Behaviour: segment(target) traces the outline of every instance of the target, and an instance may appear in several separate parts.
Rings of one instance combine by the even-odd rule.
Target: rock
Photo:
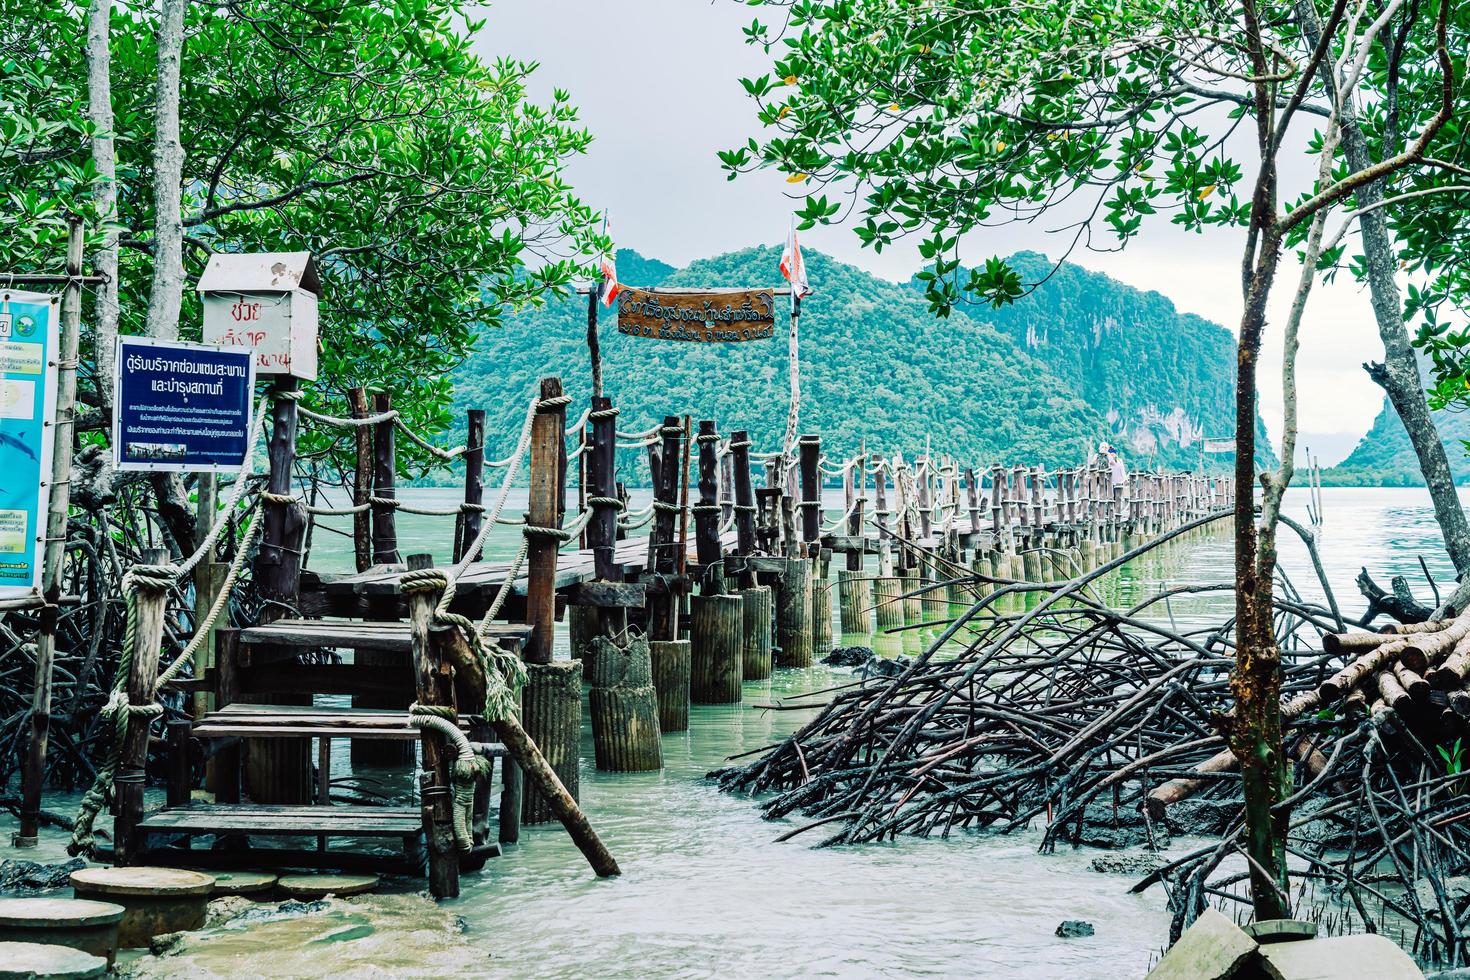
[[[1375,980],[1422,980],[1423,974],[1408,955],[1386,936],[1372,934],[1359,934],[1304,941],[1277,943],[1258,947],[1266,976],[1275,980],[1359,980],[1366,977]]]
[[[1147,976],[1147,980],[1229,980],[1249,965],[1256,957],[1258,943],[1224,915],[1208,906]]]
[[[900,655],[891,659],[875,657],[861,664],[855,669],[854,673],[862,678],[883,677],[894,677],[904,672],[912,663],[911,657]]]
[[[205,928],[210,928],[222,925],[235,919],[258,905],[245,895],[228,895],[211,900],[207,906]]]
[[[1172,833],[1190,836],[1219,836],[1226,832],[1239,815],[1242,806],[1238,800],[1186,799],[1173,804],[1166,809],[1163,822]]]
[[[32,861],[7,859],[0,862],[0,892],[14,896],[23,896],[45,891],[68,887],[71,874],[86,867],[86,862],[78,857],[62,864],[44,864]]]
[[[295,901],[286,901],[273,906],[265,904],[250,902],[244,909],[234,916],[231,921],[244,922],[261,922],[314,914],[328,910],[331,906],[329,902],[318,900],[309,902]]]
[[[1082,844],[1093,847],[1108,849],[1123,849],[1144,846],[1157,848],[1167,846],[1170,841],[1170,834],[1161,826],[1156,825],[1151,840],[1146,827],[1139,826],[1107,827],[1109,826],[1084,825],[1077,841]]]
[[[1452,911],[1457,917],[1470,906],[1470,876],[1453,876],[1440,880],[1447,901]],[[1438,897],[1432,883],[1428,879],[1418,881],[1414,887],[1419,903],[1429,917],[1435,919],[1442,919]]]
[[[268,897],[278,881],[278,875],[267,873],[243,871],[239,872],[218,872],[214,874],[215,882],[213,896],[240,895],[251,895],[261,897]]]
[[[185,939],[188,934],[182,931],[177,931],[153,936],[149,944],[149,950],[155,956],[163,957],[175,952]]]
[[[871,647],[859,645],[834,648],[829,655],[822,659],[821,663],[834,666],[856,667],[874,658],[875,654]]]
[[[1165,863],[1161,857],[1151,853],[1139,853],[1137,854],[1122,854],[1101,856],[1093,858],[1090,866],[1093,871],[1106,874],[1123,874],[1141,877],[1146,876]]]
[[[1065,920],[1059,924],[1054,933],[1058,937],[1066,939],[1088,937],[1095,935],[1095,929],[1091,923],[1081,920]]]

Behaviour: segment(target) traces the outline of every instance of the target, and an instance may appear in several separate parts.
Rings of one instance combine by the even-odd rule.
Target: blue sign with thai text
[[[56,403],[59,297],[9,290],[0,292],[0,598],[39,597],[50,490]]]
[[[214,347],[209,345],[128,337],[118,339],[113,447],[117,469],[192,472],[232,472],[241,469],[249,445],[254,383],[254,358],[250,349]]]

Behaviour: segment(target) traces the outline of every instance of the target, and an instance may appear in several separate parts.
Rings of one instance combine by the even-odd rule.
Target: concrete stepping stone
[[[280,889],[291,898],[302,900],[317,900],[330,895],[345,897],[374,891],[379,883],[379,877],[375,875],[295,875],[281,877],[277,883]]]
[[[270,898],[279,878],[277,874],[247,871],[211,873],[215,881],[212,897],[219,897],[231,895],[242,895],[252,899],[265,900]]]
[[[1265,974],[1274,980],[1421,980],[1424,975],[1409,956],[1393,941],[1382,935],[1359,934],[1260,946],[1260,952]]]
[[[128,948],[147,948],[154,936],[166,933],[198,929],[204,924],[207,904],[215,885],[215,877],[189,870],[153,867],[84,868],[70,875],[75,897],[116,903],[126,910],[119,927],[119,945]]]
[[[78,980],[105,976],[109,969],[107,959],[66,946],[38,943],[5,941],[0,943],[0,980]]]
[[[0,898],[0,942],[36,943],[69,947],[104,959],[109,967],[114,963],[118,942],[119,926],[126,910],[115,903],[76,899],[39,897],[35,898]]]
[[[1147,976],[1147,980],[1228,980],[1245,969],[1257,955],[1258,943],[1223,914],[1208,906]]]

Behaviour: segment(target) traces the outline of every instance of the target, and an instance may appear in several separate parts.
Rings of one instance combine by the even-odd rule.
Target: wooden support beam
[[[384,500],[396,500],[396,475],[395,424],[392,418],[374,425],[374,497]],[[396,564],[402,561],[398,550],[396,530],[396,510],[390,504],[374,504],[372,508],[373,564]],[[391,397],[386,393],[377,393],[374,397],[374,409],[377,414],[392,410]]]

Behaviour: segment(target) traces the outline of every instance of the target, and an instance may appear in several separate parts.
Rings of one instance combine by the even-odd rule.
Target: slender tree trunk
[[[99,221],[112,222],[116,217],[116,159],[113,132],[114,124],[110,80],[110,20],[112,0],[90,0],[87,17],[86,51],[88,67],[88,117],[98,131],[92,139],[92,157],[99,181],[95,197]],[[117,231],[104,231],[101,246],[93,255],[95,270],[107,278],[95,295],[94,330],[97,369],[96,386],[105,413],[113,407],[114,346],[119,324],[118,282],[119,250]]]
[[[1271,556],[1259,553],[1255,517],[1255,430],[1258,362],[1269,296],[1280,261],[1281,233],[1276,213],[1277,191],[1275,89],[1266,79],[1269,73],[1255,0],[1243,0],[1245,38],[1252,60],[1260,167],[1252,198],[1250,232],[1242,264],[1243,311],[1237,350],[1235,491],[1235,551],[1236,659],[1229,683],[1235,703],[1235,721],[1230,733],[1231,749],[1241,762],[1252,901],[1257,921],[1289,917],[1285,853],[1287,813],[1273,810],[1289,793],[1282,744],[1280,704],[1280,652],[1274,635]]]
[[[183,22],[187,0],[161,0],[156,40],[158,69],[155,112],[154,181],[155,224],[153,244],[154,269],[146,328],[148,336],[170,339],[177,338],[184,277],[182,254],[183,233],[181,207],[183,151],[180,140],[179,108],[180,67],[183,45]]]
[[[1424,382],[1402,314],[1402,299],[1395,275],[1397,261],[1381,207],[1358,216],[1372,308],[1385,352],[1383,363],[1365,365],[1369,375],[1384,391],[1402,423],[1419,462],[1448,553],[1460,577],[1470,573],[1470,524],[1460,503],[1444,447],[1427,403]],[[1365,138],[1348,108],[1342,141],[1350,168],[1359,172],[1372,164]],[[1383,184],[1376,180],[1355,192],[1358,209],[1374,208],[1383,198]]]

